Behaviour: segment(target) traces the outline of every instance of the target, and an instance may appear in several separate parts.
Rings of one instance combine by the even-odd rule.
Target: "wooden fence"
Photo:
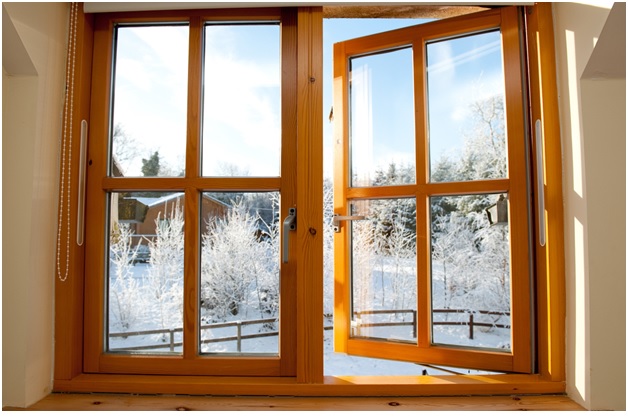
[[[242,340],[275,336],[279,334],[276,330],[263,333],[243,334],[242,328],[250,325],[274,323],[279,322],[277,318],[261,319],[202,325],[201,331],[205,330],[223,328],[235,328],[235,334],[227,336],[201,340],[201,344],[236,341],[237,352],[241,352]],[[147,345],[110,349],[114,351],[130,351],[167,349],[172,352],[177,347],[182,346],[182,342],[176,340],[176,335],[183,332],[183,328],[159,329],[129,332],[118,332],[109,334],[109,338],[125,338],[160,334],[168,338],[161,344]],[[434,321],[432,325],[468,326],[470,339],[474,339],[474,328],[478,327],[499,328],[510,328],[510,325],[499,323],[479,322],[475,321],[475,315],[504,316],[509,316],[510,312],[490,311],[472,311],[461,309],[434,309],[432,313],[448,313],[468,315],[468,320],[448,321]],[[358,328],[377,327],[408,326],[412,328],[413,339],[417,337],[417,310],[373,310],[353,312],[355,316],[361,317],[365,315],[412,314],[412,321],[360,322]],[[326,331],[334,328],[331,326],[325,326]]]
[[[242,340],[274,336],[278,335],[278,331],[270,331],[266,333],[242,334],[242,328],[249,325],[275,323],[279,320],[275,318],[250,320],[211,324],[201,326],[201,331],[213,329],[226,328],[235,328],[235,335],[201,340],[201,344],[225,342],[236,341],[237,352],[241,352]],[[109,333],[109,338],[124,338],[159,334],[168,337],[167,342],[159,344],[119,348],[111,349],[115,351],[126,351],[149,350],[167,349],[170,351],[174,351],[176,347],[182,346],[182,342],[176,340],[176,333],[183,333],[183,327],[169,329],[159,329],[142,331]]]
[[[494,322],[479,322],[475,320],[475,315],[509,316],[510,312],[498,311],[487,311],[485,310],[473,311],[462,309],[434,309],[431,313],[454,314],[459,314],[468,315],[468,321],[464,320],[452,321],[433,321],[432,325],[468,326],[469,330],[469,338],[474,340],[474,329],[477,327],[502,328],[510,328],[511,325]],[[373,327],[408,326],[412,327],[412,333],[413,339],[417,337],[417,310],[371,310],[367,311],[362,311],[354,312],[355,315],[361,318],[362,315],[408,314],[412,314],[412,321],[365,322],[361,322],[355,327],[358,332],[357,335],[360,335],[359,330],[363,328]]]

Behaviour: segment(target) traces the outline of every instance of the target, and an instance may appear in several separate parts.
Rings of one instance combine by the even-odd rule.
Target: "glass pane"
[[[165,352],[178,353],[182,352],[184,247],[184,193],[142,192],[110,193],[109,232],[108,295],[108,351],[130,351],[136,353]]]
[[[505,195],[491,195],[447,196],[431,199],[431,224],[432,250],[431,255],[432,323],[433,343],[509,351],[511,346],[510,313],[510,256],[508,210],[508,202]]]
[[[264,25],[220,25],[213,24],[205,26],[203,124],[203,153],[202,176],[280,176],[281,137],[281,77],[280,54],[280,27],[274,24]]]
[[[415,133],[413,71],[413,59],[411,47],[398,50],[350,59],[350,102],[349,106],[350,158],[351,186],[369,186],[410,184],[415,182]]]
[[[279,246],[280,240],[279,193],[227,193],[207,192],[202,195],[202,234],[200,303],[201,353],[248,355],[254,354],[277,355],[279,346]]]
[[[351,226],[352,317],[351,326],[351,337],[375,338],[396,341],[416,342],[416,290],[416,199],[389,199],[387,200],[362,200],[353,202],[351,206],[353,215],[363,215],[367,219],[360,221],[352,221]]]
[[[429,138],[431,182],[439,182],[507,178],[507,153],[504,106],[504,81],[500,32],[496,31],[427,44],[427,71]]]
[[[114,67],[111,175],[116,176],[184,176],[187,117],[188,28],[180,25],[176,26],[121,26],[116,29],[115,60]]]

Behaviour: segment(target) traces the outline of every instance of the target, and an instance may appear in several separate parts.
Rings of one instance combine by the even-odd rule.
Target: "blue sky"
[[[279,27],[275,25],[256,26],[218,25],[208,27],[205,54],[206,59],[204,127],[206,142],[203,147],[204,175],[221,175],[224,166],[232,165],[251,176],[279,176],[280,96]],[[148,27],[120,29],[116,81],[114,124],[121,123],[129,136],[137,140],[141,155],[126,175],[140,175],[141,159],[158,150],[164,163],[177,172],[184,167],[187,100],[187,26]],[[462,147],[462,134],[467,130],[469,99],[492,95],[504,89],[501,74],[501,57],[498,34],[485,34],[477,36],[432,44],[428,48],[428,73],[432,154],[435,158],[452,147]],[[399,82],[409,78],[410,70],[407,64],[411,55],[410,50],[356,60],[356,68],[361,62],[368,62],[373,78],[372,104],[373,124],[365,129],[373,133],[372,164],[386,166],[388,161],[413,160],[411,109],[399,105],[412,102],[407,93],[411,86]],[[326,119],[332,106],[332,59],[333,43],[357,37],[426,22],[412,19],[326,19],[324,23],[324,96],[323,101],[325,160],[325,175],[331,178],[333,125]],[[403,56],[404,66],[394,59],[385,67],[377,62],[394,56]]]
[[[323,113],[324,117],[325,171],[325,176],[331,177],[333,165],[333,124],[326,119],[333,104],[332,84],[333,72],[333,44],[339,42],[358,37],[422,23],[426,20],[408,19],[325,19],[323,31],[324,88]],[[392,92],[399,88],[399,83],[394,86],[385,82],[388,77],[391,81],[399,80],[388,72],[380,79],[382,83],[378,84],[378,93],[383,90]],[[395,134],[389,136],[379,131],[385,128],[390,129],[398,124],[378,124],[375,130],[380,139],[398,138]],[[373,154],[380,156],[384,156],[383,148],[385,147],[384,142],[376,142],[379,147],[375,147]],[[403,141],[403,146],[392,147],[391,155],[398,155],[399,150],[408,151],[407,143]],[[375,65],[378,60],[376,56],[368,60],[370,65]],[[399,69],[403,74],[403,70],[394,64],[390,68]],[[395,121],[399,118],[389,117],[387,121]],[[407,58],[407,54],[401,53],[402,58]],[[399,111],[393,115],[400,116]],[[413,146],[410,153],[414,153]],[[374,112],[380,109],[375,107]],[[388,57],[392,54],[384,54]],[[402,127],[408,127],[404,123]],[[405,134],[400,137],[406,138]],[[395,53],[391,55],[399,55]],[[414,135],[414,131],[410,135]]]

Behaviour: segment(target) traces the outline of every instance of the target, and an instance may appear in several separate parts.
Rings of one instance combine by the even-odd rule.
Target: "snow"
[[[490,373],[450,367],[441,368],[410,363],[354,356],[333,352],[333,330],[324,330],[324,374],[328,376],[353,376],[406,375],[410,376],[429,375],[446,375],[452,372],[467,374]],[[476,328],[476,341],[469,340],[467,327],[451,327],[438,333],[437,337],[455,337],[460,345],[477,345],[483,343],[495,348],[501,341],[510,337],[498,331],[483,332]],[[114,351],[121,351],[125,348],[140,346],[161,345],[168,346],[170,338],[168,334],[150,334],[141,336],[133,336],[126,338],[110,338],[110,349]],[[278,340],[276,336],[250,340],[242,340],[242,354],[268,355],[278,354]],[[203,346],[202,351],[207,353],[238,354],[236,341],[232,341]],[[141,282],[146,279],[148,264],[141,263],[131,267],[133,278]],[[204,333],[203,338],[215,338],[235,335],[235,327],[212,330],[212,334]],[[181,329],[176,329],[173,334],[175,342],[182,343]],[[166,347],[159,349],[141,351],[158,353],[168,352],[170,348]],[[142,330],[156,329],[156,325],[145,325]],[[243,334],[258,332],[249,327],[249,331],[243,330]],[[183,351],[180,345],[175,347],[175,353]],[[328,320],[325,325],[332,325]]]
[[[231,207],[227,216],[208,221],[211,227],[202,239],[199,288],[200,302],[201,340],[216,340],[211,343],[201,343],[201,351],[207,354],[254,355],[276,355],[278,351],[278,328],[271,320],[278,316],[279,270],[279,221],[277,196],[269,196],[261,207],[272,208],[274,216],[264,221],[254,208],[260,207],[259,197],[244,194]],[[510,349],[510,316],[481,311],[508,312],[510,308],[508,227],[489,227],[482,212],[492,198],[487,195],[452,197],[432,203],[432,212],[439,212],[432,225],[431,304],[434,309],[462,310],[462,313],[433,313],[433,343],[503,351]],[[183,312],[183,213],[176,204],[167,223],[156,223],[156,235],[148,244],[151,256],[149,263],[130,265],[128,256],[133,253],[130,227],[121,224],[111,236],[109,299],[109,350],[114,351],[132,351],[146,353],[181,352]],[[417,309],[417,254],[415,222],[416,206],[413,200],[381,200],[368,200],[367,221],[352,224],[353,276],[352,307],[354,312],[384,310],[388,313],[354,315],[354,333],[364,337],[413,342],[413,317],[408,312]],[[403,375],[442,374],[441,369],[414,364],[343,355],[333,352],[332,331],[325,330],[324,335],[324,367],[326,375]],[[325,269],[324,312],[328,321],[333,309],[333,236],[330,217],[326,217],[324,249]],[[475,323],[486,323],[490,325],[474,327],[471,339],[468,325],[443,325],[438,323],[468,321],[471,312]],[[399,322],[409,323],[402,326],[370,326],[366,323]],[[267,334],[271,336],[252,339],[244,336],[253,334]],[[249,323],[262,318],[262,322],[253,325]],[[149,349],[137,349],[141,346],[154,346]],[[121,337],[122,332],[135,333]],[[150,335],[140,333],[152,329]]]

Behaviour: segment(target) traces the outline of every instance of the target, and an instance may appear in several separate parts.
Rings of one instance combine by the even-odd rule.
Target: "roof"
[[[123,199],[128,200],[133,199],[149,207],[153,207],[158,206],[163,204],[180,198],[184,196],[185,192],[176,192],[160,197],[146,197],[142,196],[136,197],[126,197]],[[203,193],[203,198],[214,202],[222,206],[227,207],[232,207],[225,203],[210,196],[209,193]]]

